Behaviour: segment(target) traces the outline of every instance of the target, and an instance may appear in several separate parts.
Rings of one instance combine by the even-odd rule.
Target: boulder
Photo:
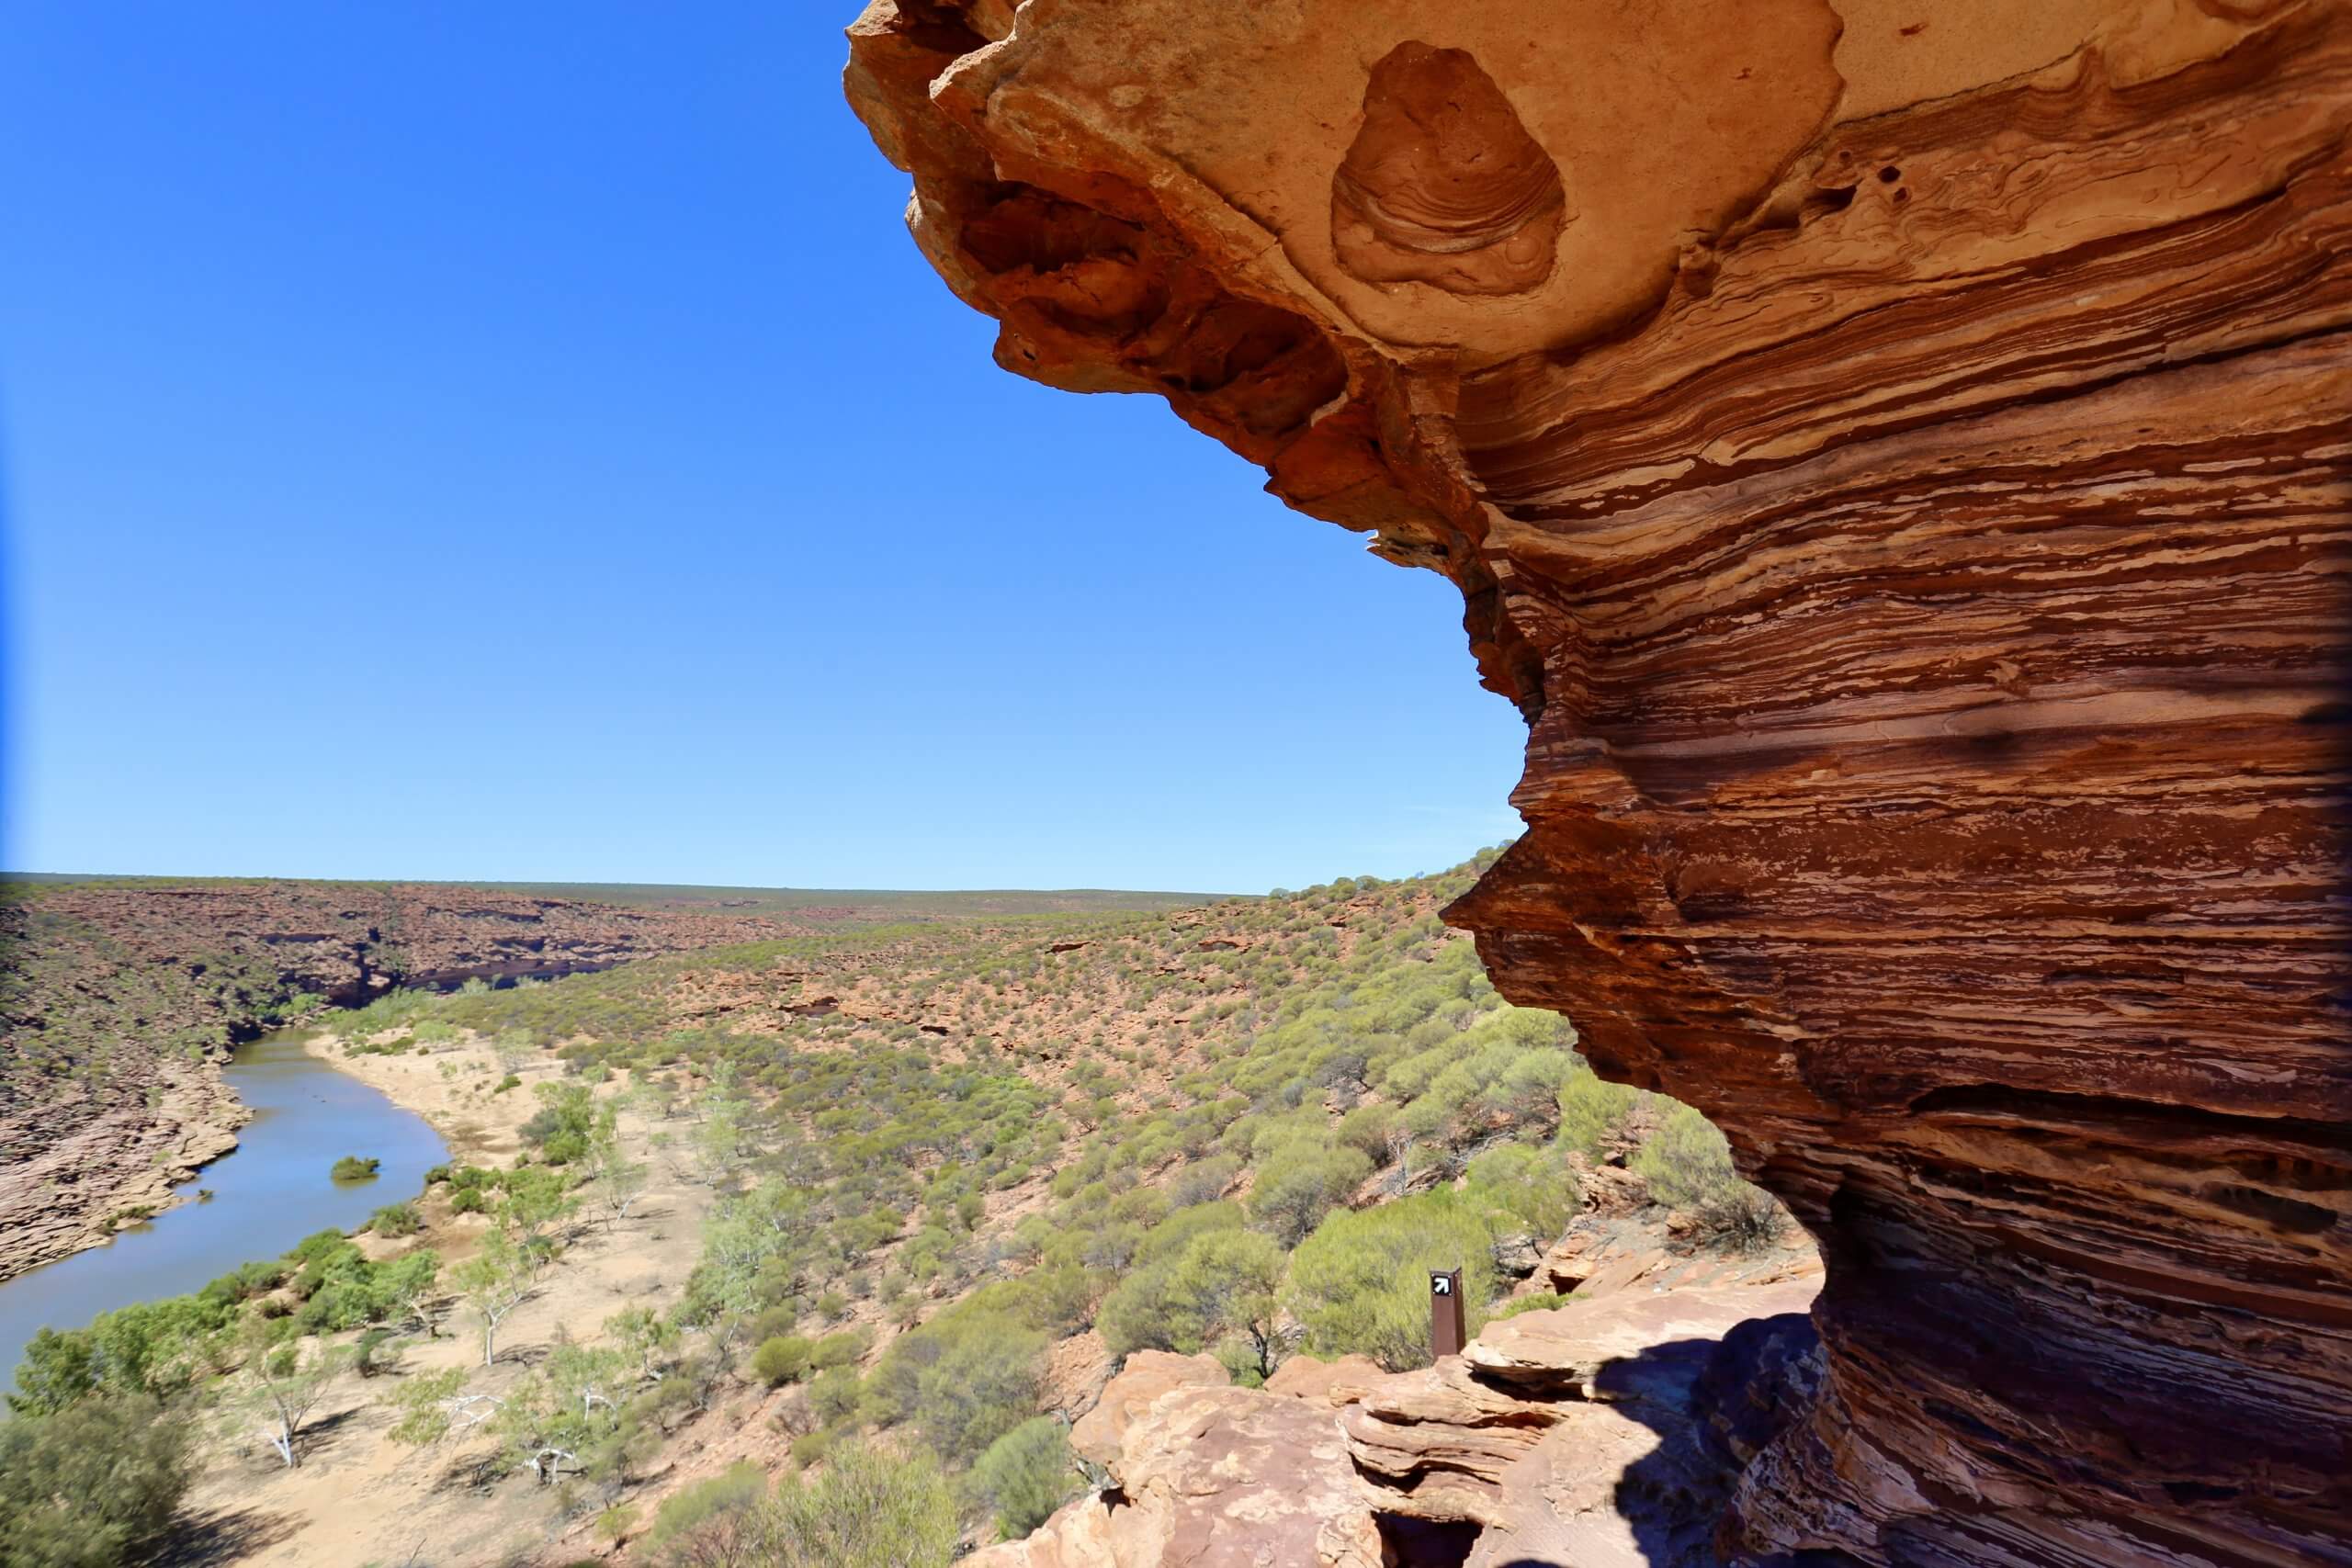
[[[1122,1371],[1106,1384],[1093,1407],[1074,1423],[1070,1437],[1073,1449],[1083,1458],[1106,1467],[1115,1462],[1125,1444],[1128,1426],[1135,1413],[1173,1389],[1200,1386],[1222,1387],[1230,1382],[1224,1366],[1206,1354],[1185,1356],[1148,1348],[1129,1355]]]
[[[1358,1401],[1368,1388],[1389,1374],[1367,1355],[1352,1354],[1329,1361],[1296,1354],[1282,1363],[1263,1385],[1266,1393],[1318,1402],[1336,1408]]]
[[[1191,1359],[1168,1356],[1130,1385],[1125,1371],[1105,1390],[1106,1405],[1117,1395],[1119,1446],[1106,1460],[1115,1488],[1066,1506],[1027,1540],[988,1549],[967,1560],[976,1568],[1380,1568],[1379,1537],[1330,1410],[1319,1402],[1174,1377]]]

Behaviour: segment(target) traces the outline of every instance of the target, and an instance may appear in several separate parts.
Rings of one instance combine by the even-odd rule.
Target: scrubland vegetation
[[[300,989],[261,955],[227,950],[202,952],[175,963],[161,964],[96,927],[50,907],[40,886],[0,884],[0,1112],[39,1106],[42,1134],[52,1136],[99,1113],[110,1101],[147,1092],[162,1066],[196,1061],[226,1048],[235,1034],[305,1015],[323,1006],[323,998]]]
[[[1396,884],[1362,879],[1198,911],[883,927],[661,958],[537,986],[390,996],[338,1022],[347,1050],[396,1055],[485,1040],[499,1092],[549,1060],[514,1164],[436,1171],[424,1213],[492,1217],[468,1257],[446,1270],[429,1246],[374,1263],[333,1234],[180,1300],[130,1309],[39,1343],[20,1377],[30,1439],[60,1421],[104,1421],[133,1471],[167,1478],[178,1456],[135,1461],[164,1403],[200,1399],[240,1415],[298,1465],[303,1392],[375,1358],[399,1332],[477,1334],[481,1364],[384,1379],[398,1442],[476,1444],[479,1481],[523,1475],[640,1561],[671,1563],[944,1563],[958,1540],[1023,1535],[1086,1483],[1065,1436],[1072,1399],[1054,1372],[1076,1336],[1100,1335],[1098,1359],[1150,1348],[1213,1354],[1238,1381],[1262,1381],[1290,1354],[1364,1354],[1395,1370],[1427,1360],[1427,1269],[1462,1268],[1474,1332],[1578,1210],[1580,1176],[1617,1158],[1711,1246],[1756,1246],[1779,1222],[1703,1119],[1594,1077],[1565,1018],[1505,1005],[1436,908],[1466,886],[1482,862]],[[615,1134],[621,1113],[652,1130],[643,1151],[664,1179],[710,1194],[700,1261],[661,1309],[634,1305],[516,1369],[500,1364],[499,1326],[588,1226],[622,1226],[649,1174]],[[721,1410],[765,1424],[776,1461],[643,1501],[639,1491],[675,1437]],[[378,1236],[435,1238],[413,1204],[379,1213]]]

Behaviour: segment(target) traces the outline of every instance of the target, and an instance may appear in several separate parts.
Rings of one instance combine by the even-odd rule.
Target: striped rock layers
[[[954,290],[1001,322],[1000,363],[1064,389],[1158,391],[1191,424],[1266,468],[1278,496],[1458,582],[1482,678],[1528,718],[1522,840],[1449,917],[1471,930],[1508,996],[1573,1013],[1600,1069],[1699,1105],[1824,1243],[1826,1380],[1817,1405],[1749,1464],[1721,1534],[1736,1555],[1910,1563],[2352,1562],[2352,966],[2345,799],[2351,760],[2352,8],[2335,0],[877,0],[852,30],[851,96],[886,153],[914,175],[913,233]]]

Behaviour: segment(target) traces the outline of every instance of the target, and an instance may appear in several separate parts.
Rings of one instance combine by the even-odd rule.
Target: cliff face
[[[1070,390],[1146,390],[1269,472],[1275,494],[1459,583],[1483,679],[1529,717],[1523,840],[1453,911],[1513,999],[1571,1013],[1597,1066],[1702,1107],[1824,1243],[1823,1397],[1747,1469],[1723,1532],[1739,1552],[1984,1563],[2352,1562],[2352,1234],[2351,591],[2352,8],[2324,0],[1720,0],[1657,6],[1418,0],[877,0],[852,30],[851,99],[915,187],[914,236],[957,294],[1000,320],[999,363]]]

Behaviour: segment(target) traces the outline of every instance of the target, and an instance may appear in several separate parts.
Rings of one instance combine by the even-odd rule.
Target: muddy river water
[[[210,1199],[187,1201],[118,1235],[110,1244],[74,1255],[0,1284],[0,1386],[9,1386],[24,1347],[39,1328],[83,1326],[99,1313],[132,1303],[188,1292],[250,1260],[276,1258],[321,1228],[353,1229],[382,1205],[418,1196],[425,1171],[448,1157],[441,1138],[423,1119],[395,1105],[379,1091],[305,1052],[295,1033],[279,1033],[242,1045],[226,1071],[226,1083],[255,1114],[239,1132],[239,1145],[176,1190],[189,1196],[209,1189]],[[379,1159],[381,1168],[374,1179],[339,1184],[328,1173],[345,1154]]]

